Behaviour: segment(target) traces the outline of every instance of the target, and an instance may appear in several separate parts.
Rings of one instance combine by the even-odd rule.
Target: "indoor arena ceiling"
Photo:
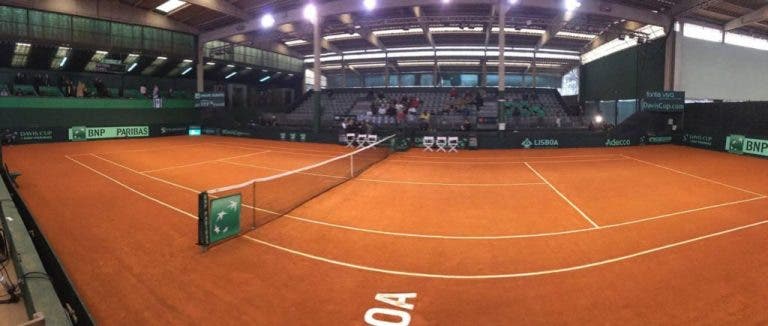
[[[498,24],[498,1],[436,1],[378,0],[377,8],[369,12],[361,9],[360,0],[322,0],[314,2],[320,7],[340,4],[350,12],[336,10],[322,19],[322,35],[340,35],[323,42],[323,52],[350,51],[372,48],[393,48],[429,46],[492,45],[497,43],[497,33],[485,33]],[[595,7],[592,11],[577,10],[569,21],[564,20],[561,0],[528,1],[519,0],[507,10],[507,25],[518,30],[553,30],[575,34],[564,33],[547,41],[546,48],[585,52],[592,47],[598,38],[591,39],[578,36],[582,34],[603,34],[603,42],[624,34],[630,35],[635,29],[631,23],[636,21],[643,25],[649,24],[648,19],[637,19],[654,13],[670,22],[676,19],[690,19],[753,35],[768,35],[768,0],[621,0],[601,1],[581,0],[582,8]],[[254,29],[243,34],[238,41],[288,43],[294,54],[307,55],[312,53],[311,41],[312,33],[311,25],[304,21],[281,22],[280,17],[292,11],[299,11],[308,1],[298,0],[190,0],[166,14],[155,9],[167,0],[121,0],[122,3],[167,15],[171,19],[196,28],[205,37],[209,34],[215,37],[218,31],[230,31],[219,35],[233,34],[252,21],[257,21],[264,13],[272,13],[278,21],[278,26],[267,31]],[[507,44],[520,47],[534,47],[541,41],[542,35],[534,33],[509,33]],[[391,31],[399,29],[408,32],[383,34],[376,31]]]

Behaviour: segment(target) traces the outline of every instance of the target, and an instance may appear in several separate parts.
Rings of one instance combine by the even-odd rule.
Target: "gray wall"
[[[719,99],[729,101],[768,101],[768,51],[763,51],[721,43],[711,42],[680,36],[678,39],[676,51],[676,61],[675,90],[685,91],[688,99]]]

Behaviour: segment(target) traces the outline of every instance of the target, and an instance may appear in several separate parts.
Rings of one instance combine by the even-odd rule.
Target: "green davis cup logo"
[[[726,150],[732,153],[742,154],[743,152],[744,145],[745,141],[745,136],[741,135],[731,135],[727,137],[726,144],[727,147]]]
[[[87,139],[87,129],[84,127],[73,127],[72,130],[72,139],[75,140],[83,140]]]
[[[523,142],[521,144],[524,148],[529,149],[533,144],[529,138],[525,138]]]

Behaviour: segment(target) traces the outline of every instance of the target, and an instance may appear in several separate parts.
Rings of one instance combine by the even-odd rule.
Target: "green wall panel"
[[[150,109],[154,110],[173,109],[187,109],[192,110],[194,106],[193,99],[165,99],[163,109],[153,109],[152,100],[148,99],[110,99],[88,98],[56,98],[34,97],[0,97],[0,108],[21,109],[33,108],[38,109],[88,109],[93,110],[116,109]]]
[[[156,109],[152,110],[144,109],[102,109],[98,110],[88,109],[20,109],[0,108],[0,128],[47,127],[69,127],[81,125],[90,126],[148,125],[157,124],[195,124],[200,122],[200,116],[199,111],[193,109],[183,110]]]
[[[661,38],[650,43],[621,51],[581,66],[580,79],[580,93],[582,101],[627,99],[634,99],[642,96],[647,90],[663,90],[665,57],[665,39]]]

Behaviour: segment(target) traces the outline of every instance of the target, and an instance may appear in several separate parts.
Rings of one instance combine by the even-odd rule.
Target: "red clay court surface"
[[[205,136],[27,145],[6,148],[6,160],[11,169],[22,172],[20,190],[96,321],[101,324],[166,325],[170,324],[247,325],[363,325],[366,312],[399,311],[411,317],[411,325],[626,324],[768,324],[768,164],[766,160],[671,145],[602,149],[486,150],[455,153],[425,153],[417,149],[394,154],[357,177],[306,203],[286,216],[202,253],[197,246],[197,192],[305,166],[349,151],[341,146]],[[416,293],[405,305],[393,305],[374,299],[378,293]],[[384,313],[373,317],[392,322]]]

